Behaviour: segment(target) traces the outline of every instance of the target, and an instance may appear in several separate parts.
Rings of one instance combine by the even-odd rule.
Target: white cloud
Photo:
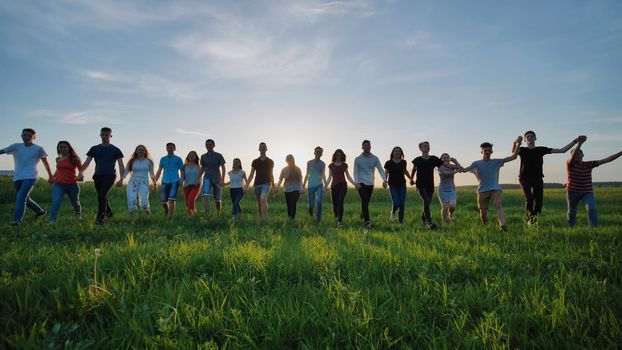
[[[181,134],[194,135],[199,136],[208,137],[212,136],[210,134],[196,131],[191,131],[183,129],[178,128],[174,130],[174,131]]]
[[[287,7],[285,8],[286,12],[295,17],[302,17],[310,21],[315,21],[321,18],[329,16],[346,15],[353,15],[363,17],[373,16],[376,13],[374,7],[367,1],[305,1],[301,2],[292,3]]]
[[[430,33],[422,31],[418,31],[410,36],[406,38],[397,41],[395,45],[401,48],[430,49],[435,49],[440,48],[439,44],[432,41]]]
[[[106,112],[96,111],[83,111],[66,113],[45,109],[30,111],[29,116],[35,117],[48,118],[62,124],[74,124],[81,125],[104,122],[110,122],[114,120],[106,115]]]

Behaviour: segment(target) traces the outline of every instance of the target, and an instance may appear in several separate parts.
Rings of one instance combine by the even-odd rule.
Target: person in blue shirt
[[[174,213],[176,206],[176,198],[181,179],[180,174],[183,174],[184,168],[183,160],[178,156],[174,154],[176,147],[175,143],[169,142],[166,146],[167,155],[161,158],[159,163],[159,167],[155,176],[156,183],[163,171],[160,200],[165,212],[166,217],[169,221]]]

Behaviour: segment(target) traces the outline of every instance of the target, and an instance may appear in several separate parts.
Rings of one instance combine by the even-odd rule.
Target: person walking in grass
[[[450,157],[449,153],[443,153],[440,158],[443,163],[437,168],[440,179],[438,189],[438,197],[442,208],[441,211],[442,224],[443,226],[449,223],[453,224],[455,221],[455,212],[457,200],[457,193],[454,181],[454,176],[458,171],[455,166],[461,167],[458,161]]]
[[[77,183],[77,179],[83,177],[82,173],[79,170],[82,165],[81,161],[71,144],[67,141],[59,141],[57,145],[57,150],[58,156],[56,159],[56,170],[54,174],[54,182],[52,190],[52,205],[50,211],[49,223],[54,224],[57,220],[58,212],[64,196],[67,195],[73,207],[75,216],[81,217],[81,206],[79,198],[80,189]],[[78,170],[78,174],[76,177],[76,170]]]
[[[526,220],[528,225],[537,224],[542,210],[544,188],[543,177],[543,156],[554,153],[564,153],[571,149],[573,145],[577,144],[580,136],[576,138],[564,147],[557,149],[535,145],[537,139],[535,132],[530,130],[524,133],[524,140],[528,146],[520,147],[518,155],[520,159],[519,182],[525,197],[525,204]],[[513,147],[519,147],[520,145],[513,145]]]
[[[224,185],[230,185],[230,196],[232,204],[232,220],[235,220],[238,214],[242,212],[240,204],[245,192],[245,187],[248,187],[249,182],[245,172],[242,168],[241,160],[238,158],[234,158],[233,161],[232,170],[228,172],[229,178],[229,182]]]
[[[511,156],[504,158],[492,159],[491,156],[493,152],[493,146],[490,142],[485,142],[480,145],[482,157],[482,159],[474,162],[466,168],[460,170],[462,172],[474,171],[479,183],[477,190],[477,198],[481,221],[484,225],[488,225],[488,216],[487,214],[489,202],[492,202],[497,212],[497,216],[501,231],[507,231],[506,221],[502,205],[502,189],[499,183],[499,173],[500,169],[504,164],[517,158],[518,154],[518,146],[523,141],[520,135],[514,142],[515,145],[514,152]]]
[[[416,185],[417,190],[423,202],[423,211],[421,217],[422,222],[427,225],[428,228],[432,230],[436,229],[436,224],[433,223],[430,209],[431,203],[434,193],[434,169],[442,165],[443,163],[439,157],[429,154],[430,150],[430,143],[427,141],[423,141],[418,144],[421,154],[421,155],[412,160],[413,168],[410,176],[411,180],[411,185]],[[458,167],[454,165],[448,165],[451,167]]]
[[[96,225],[101,225],[105,218],[110,218],[114,215],[108,199],[108,193],[114,184],[116,177],[115,162],[119,166],[119,177],[122,177],[125,172],[124,165],[122,160],[123,154],[120,149],[110,143],[112,136],[112,129],[105,127],[100,130],[101,144],[91,147],[87,153],[87,157],[80,170],[82,173],[86,170],[94,158],[96,166],[93,177],[95,188],[97,193],[98,209],[96,220]],[[77,179],[81,181],[82,177]]]
[[[15,168],[13,179],[13,183],[16,191],[16,203],[11,225],[16,226],[20,225],[25,214],[26,208],[33,210],[37,218],[44,215],[48,212],[44,209],[29,196],[36,182],[38,174],[37,165],[40,160],[42,162],[48,174],[49,182],[53,184],[53,176],[47,158],[47,154],[41,146],[34,144],[36,137],[36,131],[30,128],[24,128],[21,133],[22,143],[15,143],[0,150],[0,154],[9,154],[13,156]]]
[[[181,173],[181,179],[183,187],[184,198],[188,217],[190,217],[197,212],[195,203],[201,189],[201,174],[202,170],[199,164],[199,158],[197,152],[191,150],[186,157],[182,172]]]
[[[372,197],[375,179],[374,173],[376,168],[383,181],[383,187],[387,188],[387,181],[379,158],[371,153],[371,144],[369,140],[364,140],[362,143],[362,148],[363,152],[357,157],[355,158],[353,176],[354,174],[355,185],[361,199],[361,216],[367,229],[372,229],[369,212],[369,203]]]
[[[316,222],[321,221],[323,197],[323,192],[327,189],[325,171],[326,165],[321,159],[324,150],[318,145],[314,150],[314,159],[307,161],[306,173],[304,179],[302,193],[307,185],[308,180],[308,186],[307,190],[308,194],[308,211],[311,216],[313,215],[316,202],[317,202],[317,206],[315,218]]]
[[[266,156],[267,150],[267,146],[263,141],[259,145],[260,156],[252,162],[250,176],[245,189],[248,189],[249,184],[254,180],[254,188],[258,211],[262,220],[266,220],[268,215],[268,198],[271,186],[274,188],[274,179],[273,175],[274,163],[271,159]]]
[[[131,174],[126,190],[127,195],[128,209],[132,216],[132,223],[135,223],[137,219],[137,204],[139,204],[143,211],[147,214],[151,214],[149,200],[149,179],[151,179],[153,184],[154,190],[157,190],[157,183],[154,171],[154,163],[148,151],[144,145],[138,145],[127,164],[126,170],[123,177],[118,180],[117,186],[122,187],[124,178]]]
[[[384,167],[385,171],[385,175],[388,179],[388,184],[393,204],[390,216],[390,221],[394,222],[396,212],[398,212],[398,216],[399,224],[403,224],[404,217],[405,203],[407,190],[405,176],[411,179],[407,169],[407,164],[404,158],[404,154],[402,148],[396,145],[391,152],[390,159],[386,161]]]
[[[568,205],[567,218],[568,226],[572,228],[576,226],[576,213],[579,202],[583,202],[586,208],[589,223],[591,227],[599,227],[598,217],[593,190],[592,175],[592,169],[601,165],[614,161],[622,155],[621,151],[601,160],[583,161],[584,154],[581,148],[582,144],[587,140],[587,136],[579,136],[577,140],[577,145],[572,151],[566,165],[567,169],[568,179],[566,185],[567,207]]]
[[[176,147],[175,143],[169,142],[166,146],[167,155],[161,158],[159,163],[159,167],[155,176],[156,182],[158,181],[163,172],[160,196],[160,201],[163,207],[167,219],[170,220],[174,213],[176,206],[176,198],[180,183],[180,180],[183,176],[184,168],[184,164],[181,158],[174,154]]]
[[[284,193],[286,201],[288,217],[293,220],[295,219],[297,202],[304,187],[302,180],[302,174],[300,168],[295,163],[294,156],[290,154],[286,156],[286,161],[287,165],[281,170],[278,183],[275,188],[276,193],[284,180]]]
[[[341,149],[337,149],[332,156],[332,160],[328,167],[329,169],[329,175],[326,183],[326,187],[331,189],[331,195],[334,215],[337,221],[337,226],[339,227],[343,226],[344,203],[348,188],[347,181],[349,181],[352,185],[356,187],[356,183],[349,174],[348,165],[346,162],[346,155]]]
[[[207,152],[200,157],[200,164],[203,170],[203,184],[202,191],[204,208],[206,217],[209,217],[211,209],[210,198],[213,198],[217,214],[219,215],[221,211],[221,190],[224,183],[225,174],[226,170],[224,157],[219,153],[214,151],[215,143],[211,138],[205,141],[205,145]]]

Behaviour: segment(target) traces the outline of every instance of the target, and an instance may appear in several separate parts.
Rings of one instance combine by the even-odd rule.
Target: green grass
[[[365,234],[358,216],[359,202],[354,189],[348,192],[344,229],[334,227],[329,198],[324,203],[324,222],[315,225],[305,210],[306,195],[301,198],[296,222],[286,219],[283,194],[271,195],[269,221],[259,224],[251,195],[246,196],[242,205],[246,212],[234,225],[229,222],[229,202],[225,194],[225,212],[219,218],[185,218],[182,202],[172,223],[165,221],[155,195],[151,198],[154,214],[132,225],[126,210],[125,191],[115,188],[111,194],[115,218],[102,227],[94,225],[96,204],[92,185],[82,185],[83,220],[72,217],[69,202],[65,200],[57,224],[51,227],[28,212],[23,225],[17,229],[9,226],[14,204],[14,193],[6,180],[0,183],[0,311],[1,347],[36,348],[334,348],[622,348],[622,189],[598,189],[596,195],[601,221],[600,229],[588,229],[585,212],[579,212],[579,228],[566,229],[564,191],[547,189],[541,226],[528,228],[522,225],[522,194],[516,190],[504,191],[504,203],[510,231],[506,233],[479,225],[473,192],[460,191],[456,226],[428,232],[418,220],[422,206],[416,192],[408,193],[406,222],[402,227],[388,223],[389,192],[376,189],[371,207],[375,229]],[[46,183],[38,183],[32,197],[49,208],[50,190]],[[93,275],[96,248],[102,249],[97,261],[97,285]],[[439,206],[435,201],[433,216],[439,218]]]

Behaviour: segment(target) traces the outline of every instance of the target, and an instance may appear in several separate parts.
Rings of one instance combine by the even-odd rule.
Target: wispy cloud
[[[302,2],[291,3],[288,7],[285,8],[287,12],[294,16],[299,16],[311,21],[315,21],[321,18],[329,16],[346,15],[353,15],[363,17],[367,17],[375,15],[376,12],[373,6],[367,1],[304,1]]]
[[[211,135],[211,134],[195,131],[191,131],[183,129],[178,128],[174,130],[176,133],[190,135],[201,136],[206,137],[210,137]]]
[[[114,122],[113,118],[108,117],[104,112],[92,111],[84,111],[65,113],[55,111],[46,109],[38,109],[40,110],[35,110],[29,113],[30,117],[44,118],[48,118],[53,120],[58,123],[65,124],[84,125],[105,122]]]
[[[99,70],[84,69],[77,72],[79,75],[88,82],[103,90],[123,94],[141,94],[147,96],[153,96],[166,97],[178,100],[196,100],[208,95],[207,90],[202,87],[199,83],[173,80],[153,74],[138,74],[132,73],[110,72]]]
[[[417,32],[407,37],[400,40],[396,41],[396,46],[401,48],[416,49],[437,49],[441,47],[441,45],[433,41],[430,33],[423,31],[417,31]]]

